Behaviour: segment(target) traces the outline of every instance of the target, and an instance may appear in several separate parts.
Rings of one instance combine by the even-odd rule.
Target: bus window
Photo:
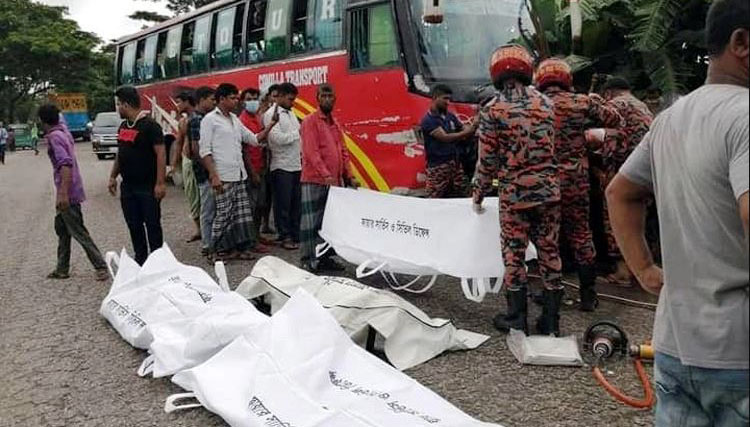
[[[306,30],[308,5],[308,1],[304,0],[294,0],[293,5],[292,32],[291,45],[291,52],[296,53],[305,52],[307,49]]]
[[[355,10],[351,15],[351,35],[350,41],[351,55],[350,66],[354,69],[393,66],[399,64],[398,48],[390,4],[383,4]]]
[[[342,29],[343,25],[342,14],[342,4],[344,0],[309,0],[308,8],[312,13],[313,19],[308,20],[307,25],[308,50],[327,50],[339,48],[342,42]]]
[[[131,42],[125,46],[122,50],[121,54],[122,56],[120,78],[120,84],[126,85],[134,83],[134,70],[136,50],[136,42]]]
[[[289,34],[289,27],[291,22],[292,0],[269,0],[268,8],[266,18],[265,38],[266,44],[266,59],[279,59],[284,57],[288,54]]]
[[[167,32],[163,32],[158,35],[157,44],[157,62],[156,79],[162,79],[166,78],[166,54],[167,36]]]
[[[237,5],[237,11],[235,14],[233,33],[233,46],[232,50],[233,54],[232,57],[233,65],[239,65],[243,64],[244,60],[243,37],[243,31],[245,12],[245,4],[244,3]]]
[[[195,22],[191,22],[183,25],[182,37],[180,49],[180,75],[189,75],[195,72],[193,65],[194,58],[193,51],[195,28]]]
[[[233,36],[235,20],[236,7],[223,10],[217,14],[217,20],[214,47],[215,45],[214,56],[215,60],[214,65],[215,68],[227,68],[233,65]]]
[[[211,30],[211,15],[207,15],[197,20],[195,24],[192,49],[192,62],[193,72],[198,73],[209,71],[210,34]]]
[[[140,83],[145,80],[144,71],[145,57],[144,59],[145,51],[145,39],[142,39],[137,42],[134,79],[136,83]]]
[[[152,35],[147,38],[145,43],[144,60],[143,68],[144,80],[146,82],[153,80],[155,77],[155,69],[154,69],[156,57],[156,51],[157,45],[158,35]]]
[[[248,17],[247,40],[247,61],[252,64],[262,62],[265,58],[265,43],[264,36],[266,12],[266,8],[267,4],[266,0],[256,0],[250,5]]]
[[[165,71],[166,78],[171,78],[179,76],[179,61],[182,32],[182,24],[169,30],[167,34],[166,50]]]

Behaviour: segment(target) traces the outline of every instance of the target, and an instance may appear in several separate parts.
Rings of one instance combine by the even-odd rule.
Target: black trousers
[[[300,242],[301,200],[301,172],[291,172],[280,170],[272,171],[274,216],[276,226],[280,240],[290,239],[296,243]]]
[[[161,223],[161,216],[160,201],[155,198],[152,188],[146,189],[131,189],[121,186],[121,204],[124,217],[130,233],[136,260],[142,266],[149,254],[163,246],[163,233]]]

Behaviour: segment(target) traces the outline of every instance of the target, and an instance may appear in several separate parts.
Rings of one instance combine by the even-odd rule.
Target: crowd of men
[[[301,122],[291,110],[299,90],[290,82],[272,86],[263,95],[256,87],[241,91],[233,85],[226,83],[214,88],[202,87],[176,95],[179,120],[176,138],[172,148],[171,174],[179,173],[195,228],[188,242],[201,241],[202,252],[210,261],[253,260],[259,254],[269,253],[273,244],[291,251],[301,249],[302,266],[311,271],[331,270],[339,271],[345,268],[330,257],[316,259],[314,252],[330,186],[357,186],[349,171],[348,153],[344,146],[342,129],[333,115],[336,96],[332,85],[321,85],[318,89],[319,110]],[[136,262],[143,263],[150,252],[160,247],[163,242],[160,220],[160,201],[164,193],[166,154],[163,134],[158,124],[140,109],[140,97],[135,88],[122,86],[116,92],[117,108],[124,120],[118,134],[119,152],[110,177],[110,191],[115,195],[119,176],[122,208],[132,238]],[[269,216],[273,210],[276,239],[268,239],[264,235],[274,234]]]
[[[748,266],[749,205],[748,200],[748,88],[750,84],[750,23],[747,0],[716,0],[708,13],[706,35],[711,57],[706,85],[681,99],[654,119],[653,111],[633,95],[625,79],[609,78],[598,93],[575,94],[570,67],[561,59],[548,59],[535,66],[532,55],[518,44],[497,48],[490,61],[490,76],[497,92],[482,104],[478,118],[464,125],[449,109],[451,88],[435,86],[432,104],[421,124],[426,149],[427,195],[434,198],[471,195],[475,213],[482,214],[484,197],[499,192],[507,309],[492,320],[497,329],[530,331],[527,320],[529,292],[525,255],[530,242],[536,246],[544,290],[534,332],[559,336],[562,283],[561,239],[569,248],[580,280],[580,310],[591,311],[597,308],[595,246],[589,218],[594,215],[589,193],[592,175],[606,197],[601,215],[606,238],[604,249],[617,265],[609,280],[630,280],[631,273],[645,290],[660,295],[654,334],[658,404],[656,425],[747,425],[749,407]],[[211,260],[252,260],[275,244],[291,251],[301,249],[302,266],[312,272],[344,269],[330,257],[316,259],[315,248],[330,186],[358,187],[351,174],[341,126],[333,116],[336,94],[331,84],[320,85],[317,94],[318,111],[300,123],[292,109],[298,91],[290,82],[261,93],[253,87],[242,91],[229,83],[177,95],[180,117],[172,169],[181,172],[195,230],[189,241],[201,241],[203,253]],[[161,127],[141,107],[139,94],[134,87],[121,87],[115,92],[117,108],[124,121],[118,132],[119,152],[110,174],[109,189],[113,195],[119,190],[123,214],[132,239],[136,262],[141,263],[163,243],[160,203],[166,192],[167,151]],[[85,199],[71,137],[54,106],[46,105],[39,109],[58,190],[55,226],[59,239],[57,268],[48,278],[67,279],[72,237],[83,246],[101,281],[106,279],[105,264],[83,223],[80,206]],[[655,261],[655,248],[646,239],[648,211],[658,211],[664,270]],[[271,234],[270,211],[273,210],[277,239],[266,239],[262,234]]]

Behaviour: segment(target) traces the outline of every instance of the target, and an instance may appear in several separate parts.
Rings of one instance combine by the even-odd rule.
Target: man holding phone
[[[298,94],[298,89],[291,83],[279,84],[277,104],[264,114],[264,121],[267,131],[274,118],[278,118],[278,126],[271,129],[268,137],[271,154],[271,168],[274,196],[274,212],[279,241],[286,250],[299,250],[300,235],[301,195],[300,181],[302,168],[301,159],[300,123],[292,111],[293,104]]]

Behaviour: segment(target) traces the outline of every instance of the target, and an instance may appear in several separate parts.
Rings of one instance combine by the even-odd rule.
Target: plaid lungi
[[[315,248],[318,243],[322,242],[318,234],[322,226],[326,203],[329,191],[329,186],[322,185],[311,183],[301,183],[301,218],[300,227],[301,259],[302,263],[311,263],[315,261]]]
[[[216,213],[212,228],[212,233],[214,248],[217,252],[245,249],[254,245],[252,205],[248,196],[246,182],[223,182],[224,193],[215,195]]]

